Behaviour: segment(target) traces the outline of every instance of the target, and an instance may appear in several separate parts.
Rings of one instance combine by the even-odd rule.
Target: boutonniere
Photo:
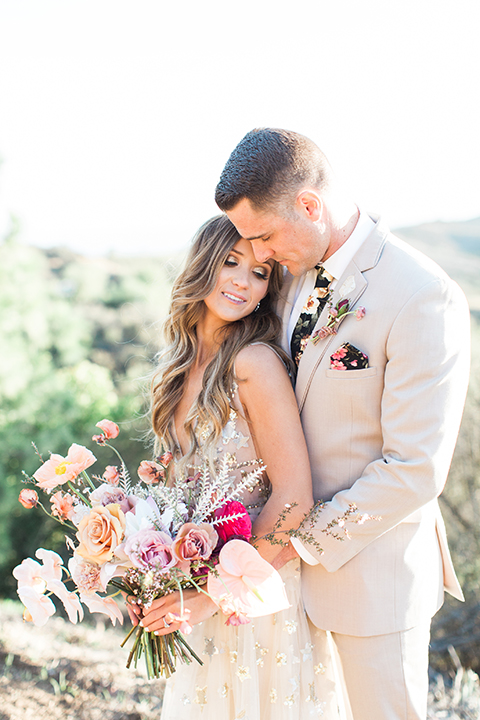
[[[362,306],[354,310],[350,310],[350,300],[346,298],[338,301],[334,307],[330,305],[326,324],[321,328],[313,333],[311,337],[311,340],[315,346],[318,342],[318,341],[330,335],[336,334],[338,330],[338,326],[343,319],[348,315],[354,314],[357,320],[361,320],[365,316],[366,312],[365,308]]]

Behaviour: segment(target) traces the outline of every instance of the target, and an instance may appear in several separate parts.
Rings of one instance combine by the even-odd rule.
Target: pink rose
[[[180,527],[176,538],[172,545],[173,554],[179,564],[183,565],[190,561],[203,559],[204,560],[208,559],[218,543],[218,534],[210,524],[204,523],[197,525],[193,523],[187,523]]]
[[[65,458],[56,454],[52,454],[49,460],[44,463],[33,475],[36,481],[38,486],[44,490],[49,490],[74,479],[84,470],[90,466],[97,460],[91,451],[84,447],[76,444],[72,444]]]
[[[107,466],[102,476],[106,483],[111,485],[118,486],[120,477],[120,474],[116,466]]]
[[[113,439],[117,437],[119,433],[119,429],[118,425],[111,421],[106,419],[104,419],[95,425],[100,428],[106,440],[107,439]]]
[[[146,571],[153,569],[167,570],[175,565],[175,559],[172,552],[172,539],[166,533],[149,528],[147,528],[136,533],[129,537],[124,546],[124,551],[132,563],[141,570]]]
[[[20,492],[18,500],[22,505],[25,509],[30,509],[37,506],[39,500],[37,492],[34,490],[25,488]]]
[[[355,315],[357,320],[360,320],[365,316],[366,312],[366,311],[365,307],[359,307],[356,311]]]
[[[247,512],[243,504],[237,501],[229,501],[221,508],[214,511],[215,519],[228,518],[231,516],[237,516],[214,525],[221,541],[225,542],[233,536],[240,536],[248,540],[251,538],[251,534],[252,524]]]
[[[137,471],[138,475],[143,482],[147,484],[152,485],[157,483],[165,478],[165,472],[163,467],[159,463],[152,461],[142,461]]]

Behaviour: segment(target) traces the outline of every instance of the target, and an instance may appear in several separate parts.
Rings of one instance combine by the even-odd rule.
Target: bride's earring
[[[259,302],[256,307],[254,311],[255,312],[257,312],[260,307],[260,302]]]

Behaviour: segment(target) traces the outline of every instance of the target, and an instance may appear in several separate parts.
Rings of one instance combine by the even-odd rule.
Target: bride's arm
[[[286,504],[298,503],[286,517],[283,529],[296,528],[313,503],[310,469],[306,445],[301,425],[295,397],[286,369],[277,355],[265,345],[255,345],[244,349],[238,355],[235,365],[239,383],[239,397],[247,415],[259,455],[267,466],[267,473],[272,486],[272,492],[265,506],[252,527],[257,538],[270,532]],[[163,635],[180,628],[180,622],[172,621],[170,613],[181,614],[180,594],[176,592],[154,601],[141,620],[144,627]],[[190,611],[189,622],[193,625],[211,616],[218,608],[208,597],[194,590],[185,590],[184,595],[185,607]],[[257,540],[256,544],[262,556],[278,567],[296,554],[290,543],[282,552],[279,545],[273,545],[265,540]],[[164,621],[165,615],[171,622],[166,629]],[[142,613],[137,611],[141,619]]]
[[[266,345],[251,345],[240,352],[235,362],[236,374],[239,379],[239,396],[246,413],[260,458],[264,461],[272,488],[271,495],[254,524],[253,532],[257,539],[270,532],[286,504],[297,503],[287,516],[282,528],[286,530],[297,527],[305,514],[313,505],[311,474],[306,444],[301,425],[295,395],[285,367],[279,357]],[[281,548],[264,540],[256,540],[256,546],[264,558],[271,562],[279,553]],[[289,536],[280,535],[283,540]]]

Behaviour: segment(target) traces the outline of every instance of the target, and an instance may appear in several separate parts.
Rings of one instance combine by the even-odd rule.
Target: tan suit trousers
[[[430,620],[423,624],[408,630],[384,635],[364,637],[349,636],[336,633],[331,634],[337,655],[340,683],[343,687],[344,694],[339,703],[342,716],[347,720],[425,720],[427,716],[428,672],[428,648],[430,633]],[[345,684],[348,688],[348,695],[345,689]]]

